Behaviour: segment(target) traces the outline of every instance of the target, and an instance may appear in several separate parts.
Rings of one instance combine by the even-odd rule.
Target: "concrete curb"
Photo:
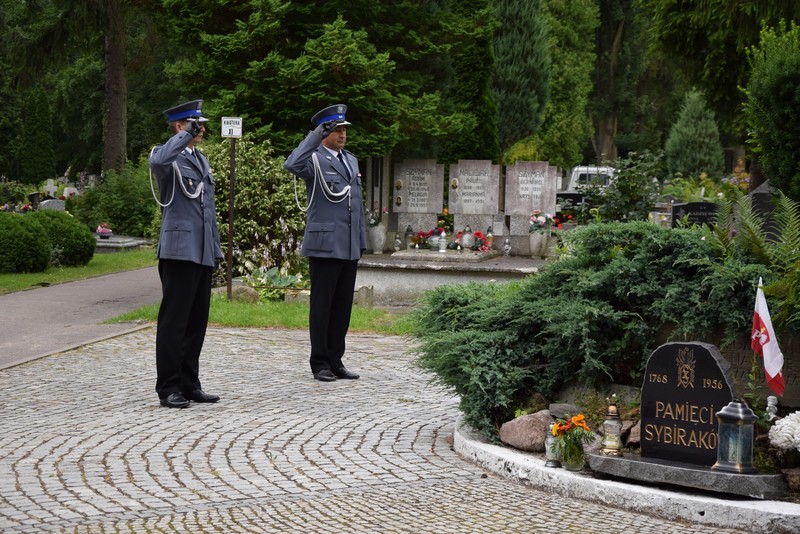
[[[800,505],[778,501],[724,499],[716,497],[671,491],[612,480],[598,479],[565,470],[545,467],[545,460],[538,456],[491,444],[486,439],[464,423],[463,416],[459,416],[454,433],[454,449],[459,455],[496,474],[512,480],[566,497],[598,502],[611,506],[671,520],[682,520],[716,527],[739,529],[754,533],[785,533],[800,532]]]

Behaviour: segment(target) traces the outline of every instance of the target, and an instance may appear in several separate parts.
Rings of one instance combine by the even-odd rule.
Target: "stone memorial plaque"
[[[499,196],[500,166],[492,164],[490,160],[461,160],[456,164],[450,166],[449,197],[449,212],[454,214],[495,215],[499,210],[498,200]]]
[[[692,202],[688,203],[672,203],[672,228],[677,227],[679,222],[686,216],[689,224],[695,224],[699,225],[712,223],[716,216],[717,204],[708,202]]]
[[[65,211],[65,201],[58,199],[49,199],[41,202],[39,209],[42,210],[46,210]]]
[[[716,346],[699,342],[666,343],[653,352],[647,362],[641,394],[641,457],[695,464],[710,467],[717,461],[717,423],[716,414],[734,398],[732,384],[728,372],[730,365],[722,357]]]
[[[428,213],[437,214],[443,211],[443,194],[444,166],[432,160],[407,160],[396,164],[394,175],[394,188],[391,202],[393,213]]]
[[[509,215],[521,215],[529,217],[535,208],[544,213],[554,214],[556,210],[557,172],[555,167],[550,167],[547,162],[518,161],[515,165],[506,168],[505,214]]]
[[[755,363],[756,382],[759,386],[758,393],[764,403],[767,396],[773,395],[777,396],[766,384],[763,359],[754,353],[751,347],[751,339],[749,334],[738,337],[731,345],[721,348],[722,355],[731,365],[730,376],[739,390],[743,391],[749,380],[748,376],[752,371]],[[784,332],[777,332],[778,344],[784,356],[784,362],[783,371],[785,383],[784,395],[778,398],[779,407],[800,408],[800,356],[800,336],[788,334]]]

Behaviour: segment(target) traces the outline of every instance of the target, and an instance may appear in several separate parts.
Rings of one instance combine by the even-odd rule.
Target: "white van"
[[[577,186],[596,185],[606,187],[613,181],[615,170],[613,167],[603,166],[577,166],[572,169],[566,190],[568,192],[578,192]]]

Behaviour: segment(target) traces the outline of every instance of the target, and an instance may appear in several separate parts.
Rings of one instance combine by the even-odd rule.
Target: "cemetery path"
[[[0,531],[5,533],[54,532],[340,532],[344,533],[503,532],[653,532],[696,534],[788,533],[800,531],[800,504],[709,496],[622,482],[545,467],[544,456],[492,445],[463,425],[456,396],[435,385],[413,363],[406,337],[354,333],[348,336],[348,363],[363,374],[362,380],[325,384],[310,379],[306,330],[210,328],[203,351],[204,385],[223,396],[221,403],[174,410],[159,408],[154,390],[154,325],[102,325],[102,321],[161,298],[157,268],[150,268],[0,296],[0,388],[3,410],[0,419]]]
[[[140,307],[158,302],[161,297],[161,288],[156,266],[24,291],[0,295],[0,370],[15,365],[143,327],[134,323],[102,324],[107,320]]]

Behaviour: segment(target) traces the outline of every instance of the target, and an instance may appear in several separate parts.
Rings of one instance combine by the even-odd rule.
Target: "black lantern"
[[[747,404],[738,399],[733,399],[729,404],[716,414],[718,423],[717,442],[717,451],[718,455],[717,462],[710,468],[719,471],[742,474],[749,473],[754,473],[758,471],[752,466],[754,431],[754,423],[758,418]]]

